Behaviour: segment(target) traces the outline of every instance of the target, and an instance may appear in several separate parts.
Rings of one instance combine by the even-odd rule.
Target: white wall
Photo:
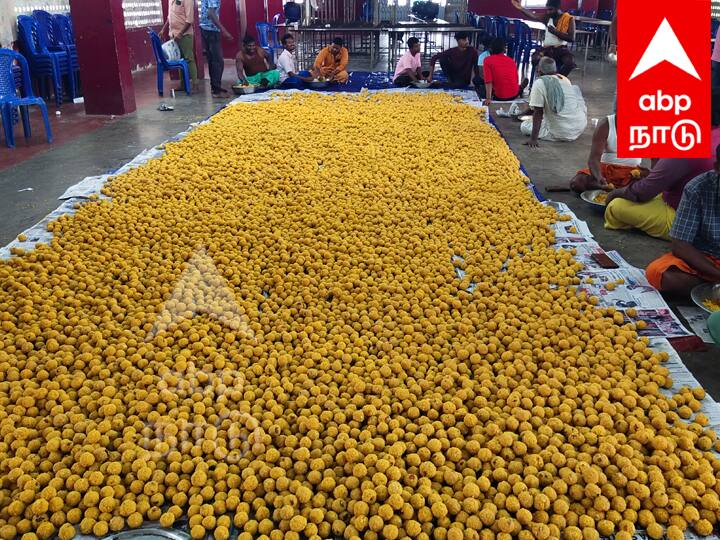
[[[9,2],[4,2],[0,1],[0,47],[9,48],[12,43],[15,39],[16,33],[14,6]]]

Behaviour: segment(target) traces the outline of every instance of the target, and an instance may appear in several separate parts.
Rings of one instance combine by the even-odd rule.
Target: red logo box
[[[660,0],[649,4],[635,0],[618,0],[618,85],[617,108],[618,151],[619,157],[674,158],[707,158],[715,153],[711,146],[710,110],[711,92],[710,67],[710,0],[686,0],[681,7],[675,2]]]

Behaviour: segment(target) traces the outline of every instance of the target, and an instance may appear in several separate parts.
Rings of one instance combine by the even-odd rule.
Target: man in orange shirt
[[[313,77],[326,79],[329,82],[346,83],[349,78],[347,67],[349,60],[348,50],[344,46],[342,38],[337,37],[333,39],[333,43],[321,50],[316,59],[313,67],[311,71]]]
[[[162,30],[160,35],[164,35],[167,30],[170,38],[176,41],[181,52],[182,58],[187,61],[193,87],[197,85],[198,73],[194,52],[194,29],[193,31],[195,8],[195,0],[169,0],[168,17]]]

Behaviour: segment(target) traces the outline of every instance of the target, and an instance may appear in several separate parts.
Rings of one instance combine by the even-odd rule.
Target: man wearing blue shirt
[[[208,63],[213,97],[222,97],[229,92],[221,87],[222,76],[224,69],[224,62],[221,41],[221,36],[228,40],[232,40],[232,36],[222,25],[219,18],[219,13],[221,0],[201,0],[200,9],[200,26],[206,55]]]
[[[671,231],[672,251],[649,264],[646,272],[649,282],[663,292],[686,294],[694,287],[703,283],[720,283],[720,146],[717,146],[715,170],[707,172],[691,181],[685,186],[680,204],[677,210]]]

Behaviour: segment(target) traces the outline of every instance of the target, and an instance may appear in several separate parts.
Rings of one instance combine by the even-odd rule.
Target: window
[[[50,1],[34,0],[16,0],[15,5],[15,15],[30,15],[35,10],[43,10],[52,13],[67,13],[70,11],[69,0],[54,0]],[[0,0],[1,1],[10,1],[8,0]]]
[[[126,28],[141,28],[163,24],[163,16],[161,0],[124,0],[122,4],[123,8]]]

